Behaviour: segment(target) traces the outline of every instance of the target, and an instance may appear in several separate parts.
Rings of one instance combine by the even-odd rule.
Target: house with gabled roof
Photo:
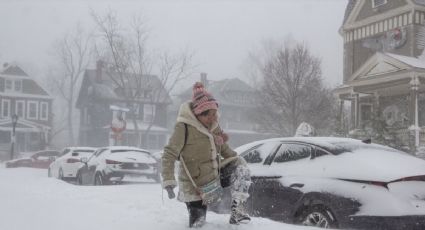
[[[111,126],[113,117],[115,117],[117,112],[113,108],[122,108],[126,111],[123,115],[126,125],[119,141],[120,145],[134,146],[152,150],[157,150],[162,149],[166,142],[168,135],[168,131],[166,127],[167,121],[167,107],[171,103],[171,99],[158,77],[154,75],[138,75],[127,73],[123,73],[126,77],[122,80],[129,81],[135,81],[124,84],[132,89],[127,90],[137,91],[132,98],[126,97],[126,92],[117,82],[120,74],[109,68],[102,61],[98,61],[96,65],[96,69],[87,69],[84,74],[76,105],[80,112],[79,139],[79,145],[98,147],[112,145],[111,141]]]
[[[425,52],[425,0],[400,0],[396,1],[384,0],[372,0],[368,1],[354,0],[349,0],[346,10],[344,20],[339,32],[343,38],[344,46],[344,53],[343,84],[336,89],[335,93],[341,101],[341,105],[347,102],[351,109],[351,127],[352,133],[360,132],[371,126],[373,119],[373,114],[379,112],[389,130],[406,144],[410,146],[412,151],[425,143]]]
[[[51,111],[53,98],[43,88],[35,79],[31,77],[17,65],[11,64],[4,64],[3,69],[0,73],[0,154],[0,159],[9,159],[11,155],[8,155],[11,150],[12,134],[13,125],[12,116],[16,114],[18,118],[15,131],[16,135],[14,150],[15,156],[20,152],[27,152],[45,149],[49,138],[49,133],[51,129],[53,116]]]
[[[233,78],[220,80],[216,81],[208,80],[206,73],[201,73],[200,81],[204,84],[205,88],[212,94],[219,104],[220,122],[221,127],[229,136],[229,142],[230,146],[235,147],[257,140],[268,138],[273,136],[273,134],[262,132],[259,125],[255,120],[254,115],[256,112],[256,106],[258,98],[256,91],[250,86],[239,78]],[[191,100],[192,96],[192,87],[191,87],[179,94],[171,113],[169,125],[174,125],[178,110],[180,104],[186,101]]]

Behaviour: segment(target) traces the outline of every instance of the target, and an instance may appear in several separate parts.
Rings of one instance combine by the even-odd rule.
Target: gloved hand
[[[167,191],[169,199],[171,199],[175,198],[175,194],[173,190],[175,186],[169,185],[170,186],[166,186],[165,189]]]

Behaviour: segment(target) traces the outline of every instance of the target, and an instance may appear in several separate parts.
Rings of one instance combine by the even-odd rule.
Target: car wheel
[[[310,207],[309,207],[304,210],[301,214],[298,219],[298,223],[302,225],[309,226],[311,226],[323,228],[336,228],[338,227],[336,218],[334,216],[330,210],[324,206],[318,205]]]
[[[58,174],[58,179],[63,180],[64,180],[64,177],[62,168],[60,168]]]

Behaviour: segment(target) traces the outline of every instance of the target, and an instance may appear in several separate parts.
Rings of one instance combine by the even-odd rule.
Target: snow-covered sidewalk
[[[184,204],[175,200],[168,200],[165,193],[163,200],[160,184],[144,184],[96,187],[92,186],[78,186],[55,179],[47,177],[47,171],[42,169],[21,168],[9,169],[0,166],[0,229],[7,230],[47,230],[51,229],[70,230],[84,230],[88,229],[107,230],[130,230],[153,229],[157,230],[182,229],[188,229],[186,208]],[[201,228],[206,230],[225,229],[243,229],[249,230],[266,229],[270,230],[301,229],[317,229],[313,228],[285,224],[261,218],[254,218],[248,225],[232,226],[228,224],[229,215],[207,212],[207,224]]]

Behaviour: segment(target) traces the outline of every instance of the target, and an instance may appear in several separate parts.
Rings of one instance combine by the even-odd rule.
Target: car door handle
[[[293,188],[300,188],[304,187],[304,184],[299,183],[296,183],[292,184],[288,187]]]

